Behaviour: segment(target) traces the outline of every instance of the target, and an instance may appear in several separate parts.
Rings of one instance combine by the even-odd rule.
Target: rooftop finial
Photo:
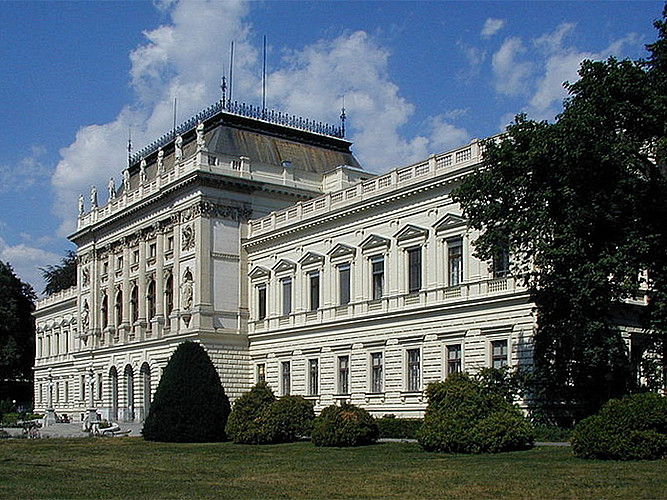
[[[341,133],[342,137],[345,137],[345,124],[346,116],[345,112],[344,95],[342,97],[342,105],[340,118],[341,122]]]
[[[221,83],[220,87],[222,96],[221,100],[222,102],[222,108],[225,109],[226,93],[227,84],[225,75],[223,74],[222,78],[221,79]]]
[[[128,168],[130,167],[131,163],[132,149],[131,130],[131,125],[128,129],[128,143],[127,147],[128,155]]]

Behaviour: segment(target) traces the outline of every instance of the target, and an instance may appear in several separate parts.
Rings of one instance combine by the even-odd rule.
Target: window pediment
[[[409,240],[422,239],[426,239],[428,235],[428,229],[413,225],[408,224],[394,235],[398,242],[403,242]]]
[[[356,248],[342,243],[339,243],[332,248],[328,253],[331,259],[346,257],[347,256],[353,256],[356,252]]]
[[[361,242],[360,247],[363,251],[377,248],[382,247],[388,248],[390,245],[390,239],[385,237],[374,234],[371,234]]]
[[[323,255],[313,252],[307,252],[298,262],[303,266],[315,264],[323,263],[324,259]]]
[[[273,268],[273,271],[277,273],[289,271],[294,271],[296,267],[295,263],[289,260],[285,259],[281,259]]]
[[[452,229],[462,227],[466,225],[466,219],[459,215],[452,213],[448,213],[438,221],[434,226],[435,231],[438,233]]]
[[[270,270],[261,266],[255,266],[249,274],[250,278],[254,279],[258,278],[267,277],[270,275]]]

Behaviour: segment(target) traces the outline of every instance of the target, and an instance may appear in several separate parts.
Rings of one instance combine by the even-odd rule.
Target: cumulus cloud
[[[505,95],[514,96],[527,93],[529,89],[528,84],[529,79],[534,70],[534,65],[530,61],[520,60],[520,57],[528,51],[519,37],[510,37],[504,41],[501,47],[492,57],[492,66],[494,77],[494,85],[497,92]]]
[[[23,281],[31,284],[38,294],[43,291],[45,284],[41,274],[40,267],[56,264],[60,261],[61,256],[51,252],[46,251],[40,248],[22,243],[13,246],[8,244],[0,236],[0,261],[6,262],[10,263],[15,273]]]
[[[174,97],[178,99],[179,122],[220,98],[218,85],[223,63],[227,61],[230,42],[235,41],[234,97],[243,96],[243,100],[259,102],[261,92],[258,50],[252,44],[250,26],[245,20],[249,6],[243,1],[162,0],[157,6],[166,14],[167,22],[155,29],[144,33],[146,41],[130,54],[131,65],[130,78],[136,101],[127,105],[112,123],[83,127],[77,134],[75,142],[61,151],[61,159],[52,178],[57,200],[55,210],[63,221],[58,233],[65,236],[75,228],[78,194],[89,192],[91,185],[104,186],[111,175],[118,181],[126,160],[126,141],[130,126],[134,144],[139,148],[171,129]],[[424,134],[406,138],[399,131],[414,113],[414,106],[400,95],[400,90],[391,80],[388,70],[389,52],[365,31],[346,33],[299,48],[282,49],[282,58],[274,71],[267,74],[267,106],[329,123],[338,123],[343,96],[348,119],[347,131],[362,165],[376,171],[422,159],[446,145],[457,146],[456,140],[469,135],[454,125],[455,119],[444,115],[430,119],[426,124]]]
[[[105,185],[110,176],[119,179],[126,162],[126,148],[128,132],[131,128],[134,145],[139,147],[150,142],[170,130],[173,120],[173,101],[177,99],[178,119],[182,121],[219,98],[219,80],[222,69],[222,61],[226,59],[230,42],[235,40],[235,87],[243,92],[256,87],[251,66],[257,58],[257,52],[248,42],[248,27],[242,19],[247,12],[247,4],[240,0],[222,2],[212,1],[183,0],[159,2],[158,7],[168,14],[169,22],[153,30],[144,32],[146,42],[135,49],[130,55],[131,64],[130,77],[136,100],[121,110],[115,120],[107,124],[87,126],[79,130],[73,143],[60,151],[61,159],[52,178],[52,184],[56,193],[55,212],[63,221],[57,233],[62,237],[75,230],[78,193],[88,193],[92,184]]]
[[[576,23],[562,23],[554,30],[544,34],[527,43],[517,37],[508,38],[492,57],[495,89],[501,95],[526,97],[526,103],[520,111],[528,113],[531,118],[551,120],[562,108],[562,101],[566,97],[565,82],[575,82],[578,78],[578,70],[582,61],[586,59],[599,60],[613,55],[620,56],[627,45],[639,45],[638,36],[631,34],[611,42],[607,47],[599,52],[583,51],[568,43],[568,38],[576,29]],[[506,125],[508,114],[501,117],[502,129]]]
[[[0,193],[15,192],[19,192],[24,191],[36,185],[48,180],[52,170],[44,160],[45,148],[41,146],[31,146],[29,153],[15,165],[0,164]]]
[[[491,18],[487,18],[481,31],[479,35],[483,38],[489,38],[493,36],[499,32],[505,25],[505,20],[501,19]]]

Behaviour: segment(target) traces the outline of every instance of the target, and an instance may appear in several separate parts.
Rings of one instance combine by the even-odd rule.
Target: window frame
[[[317,270],[308,271],[307,274],[308,280],[309,302],[309,311],[313,312],[319,310],[321,306],[321,272],[318,268]]]
[[[346,395],[350,394],[350,355],[339,355],[337,358],[338,390],[338,394],[342,395]]]
[[[292,276],[288,276],[280,278],[281,290],[281,304],[282,310],[281,312],[282,316],[287,316],[291,315],[293,311],[293,307],[294,281]]]
[[[501,338],[497,339],[493,339],[489,341],[489,347],[490,361],[489,366],[493,368],[500,369],[506,366],[510,366],[510,343],[508,338]],[[496,354],[496,348],[497,346],[501,348],[500,354]],[[499,366],[496,366],[496,361],[500,361]]]
[[[464,279],[463,250],[463,236],[457,236],[446,240],[446,251],[447,273],[447,285],[451,287],[454,286],[459,286],[463,283]],[[458,254],[452,252],[458,249]]]
[[[259,383],[266,382],[266,363],[257,363],[256,366],[255,371],[255,375],[256,383]]]
[[[406,392],[418,392],[422,390],[422,365],[421,367],[422,359],[421,350],[418,346],[414,348],[406,348],[405,352],[406,372]],[[417,357],[416,361],[411,357],[412,353],[416,353]],[[416,374],[416,377],[412,376]]]
[[[384,392],[384,352],[380,351],[370,352],[370,393],[379,394]],[[376,357],[379,357],[379,364],[375,364]]]
[[[462,373],[464,368],[463,361],[463,342],[453,342],[445,345],[445,378],[457,373]],[[458,350],[458,357],[452,359],[449,354],[454,350]],[[451,371],[452,364],[458,364],[458,370]]]
[[[257,320],[262,321],[266,319],[268,312],[268,283],[260,283],[256,285],[257,314]]]
[[[342,306],[348,305],[351,301],[352,283],[351,275],[352,267],[350,262],[344,262],[336,266],[338,275],[338,303]]]
[[[385,278],[386,268],[385,263],[386,259],[384,254],[370,256],[369,258],[371,277],[370,283],[371,285],[371,300],[377,301],[382,299],[385,293]],[[380,265],[381,265],[381,269],[377,266]]]
[[[422,289],[423,285],[423,245],[417,245],[406,248],[405,250],[407,262],[407,290],[409,294],[419,293]]]
[[[281,379],[281,396],[290,395],[291,391],[291,361],[281,361],[281,373],[280,375]]]
[[[319,376],[320,372],[319,367],[319,358],[310,358],[307,365],[308,369],[308,395],[313,396],[319,395],[320,386],[319,381]]]

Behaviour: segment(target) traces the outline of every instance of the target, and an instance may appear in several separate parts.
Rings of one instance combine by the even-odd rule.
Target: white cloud
[[[37,294],[41,294],[45,286],[40,269],[38,268],[59,263],[62,257],[54,253],[46,251],[40,248],[22,243],[13,246],[9,245],[0,237],[0,261],[10,263],[15,273],[22,281],[30,283]]]
[[[512,37],[505,40],[501,47],[492,57],[492,65],[494,76],[494,83],[496,91],[502,94],[513,96],[527,93],[529,89],[528,84],[529,79],[534,70],[533,62],[517,60],[520,56],[528,52],[520,38]]]
[[[487,18],[481,31],[480,36],[483,38],[489,38],[493,36],[501,30],[505,25],[505,20],[501,19],[491,18]]]
[[[63,220],[58,235],[65,236],[75,229],[78,194],[87,194],[94,183],[102,194],[110,175],[118,181],[126,162],[126,145],[128,130],[132,126],[133,144],[139,148],[171,129],[174,96],[178,99],[179,122],[220,98],[218,85],[223,66],[227,60],[230,41],[235,40],[234,97],[257,103],[260,98],[258,50],[250,44],[250,28],[245,19],[248,12],[248,5],[240,0],[228,2],[189,0],[162,0],[158,6],[169,19],[162,26],[144,33],[146,42],[131,52],[131,83],[137,101],[126,106],[112,123],[83,127],[77,134],[75,142],[61,150],[61,159],[52,178],[56,194],[55,212]],[[450,117],[436,117],[429,122],[426,135],[406,138],[399,131],[414,112],[414,106],[403,98],[388,74],[389,52],[364,31],[357,31],[314,43],[296,50],[283,49],[284,56],[277,70],[267,75],[267,106],[320,121],[338,124],[343,95],[345,99],[348,135],[362,164],[372,170],[383,170],[424,158],[437,147],[453,144],[456,138],[467,137],[467,133],[455,127]]]
[[[79,193],[88,193],[91,185],[105,186],[109,177],[114,176],[117,182],[126,163],[126,147],[128,132],[131,126],[134,145],[141,147],[165,133],[171,128],[173,120],[173,100],[177,98],[178,117],[180,122],[219,98],[219,80],[231,40],[235,40],[235,87],[246,96],[249,89],[258,87],[250,68],[257,57],[256,51],[247,41],[248,28],[242,20],[247,11],[246,3],[239,0],[222,2],[212,1],[182,0],[160,2],[158,7],[169,15],[169,22],[153,30],[144,32],[146,43],[138,47],[130,54],[132,87],[136,94],[136,102],[124,108],[113,122],[101,125],[86,126],[78,131],[75,142],[60,151],[61,159],[52,178],[56,194],[55,212],[63,221],[58,231],[59,236],[65,236],[75,229],[76,222],[77,200]]]
[[[47,180],[53,171],[44,161],[45,149],[41,146],[32,146],[28,155],[23,158],[15,165],[4,165],[0,164],[0,193],[23,191]]]

